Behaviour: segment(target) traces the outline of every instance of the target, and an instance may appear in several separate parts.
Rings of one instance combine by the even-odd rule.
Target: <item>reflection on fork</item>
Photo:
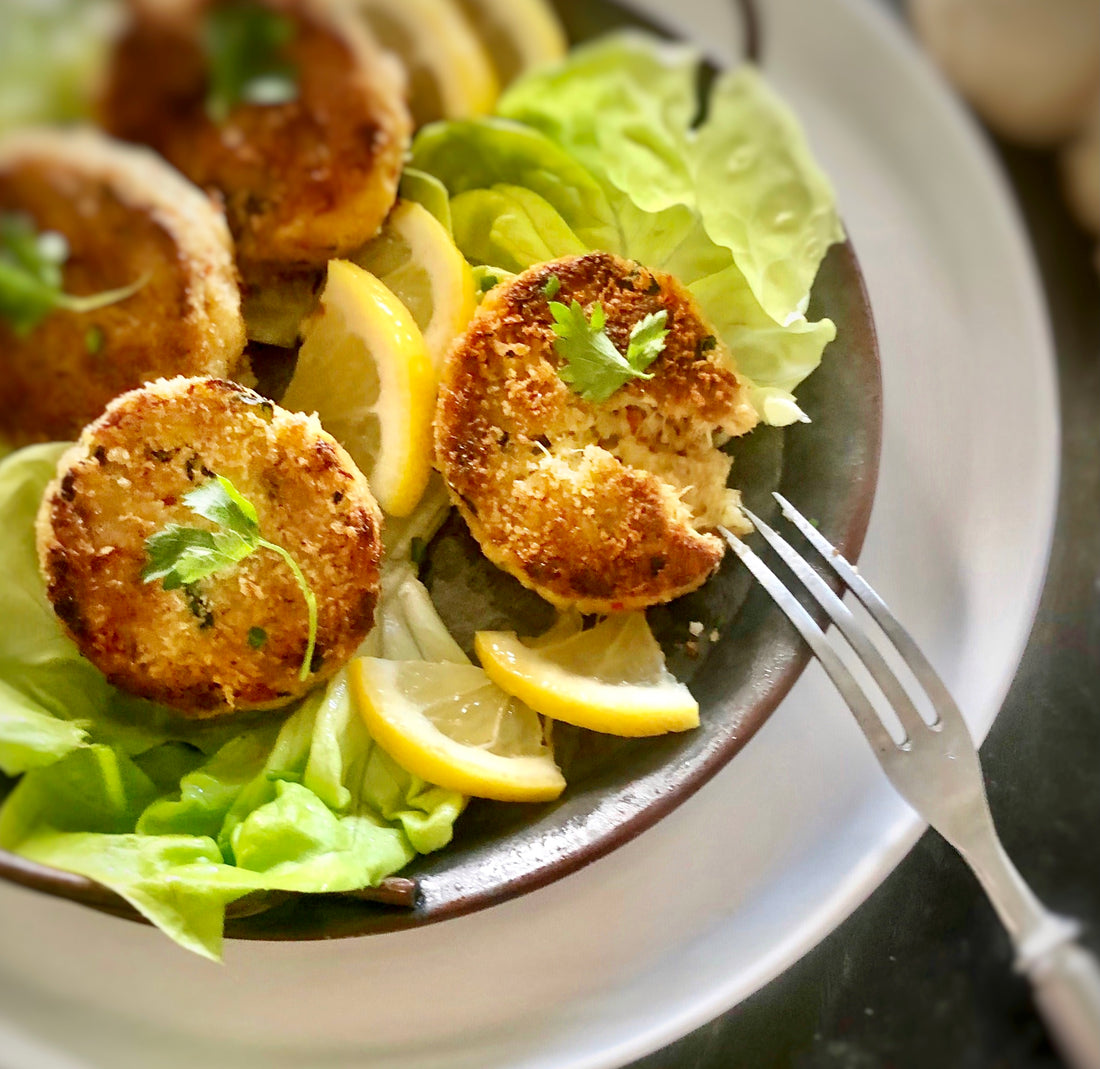
[[[902,797],[963,856],[979,879],[1014,943],[1017,969],[1028,975],[1052,1035],[1074,1069],[1100,1069],[1100,969],[1095,958],[1075,942],[1079,926],[1043,908],[1005,853],[992,823],[976,750],[960,710],[923,653],[871,587],[841,555],[785,498],[775,493],[783,513],[862,604],[922,689],[936,717],[930,724],[921,715],[912,697],[859,622],[813,567],[771,527],[746,510],[755,527],[836,626],[899,720],[904,737],[895,740],[880,719],[875,705],[812,616],[763,560],[738,538],[722,528],[726,541],[801,633],[854,714],[888,778]]]

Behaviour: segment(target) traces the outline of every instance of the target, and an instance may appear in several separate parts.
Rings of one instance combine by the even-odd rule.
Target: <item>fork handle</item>
[[[1072,940],[1054,946],[1026,962],[1024,968],[1033,986],[1035,998],[1055,1044],[1072,1069],[1100,1069],[1100,964],[1095,956]]]

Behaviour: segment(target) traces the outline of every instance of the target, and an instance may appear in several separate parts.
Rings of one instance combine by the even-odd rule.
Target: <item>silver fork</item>
[[[814,620],[771,569],[739,538],[721,528],[730,546],[794,624],[841,693],[897,792],[963,856],[981,883],[1013,942],[1016,968],[1030,979],[1038,1006],[1061,1053],[1074,1069],[1100,1069],[1100,968],[1095,957],[1077,943],[1079,924],[1048,911],[1031,891],[1003,849],[993,825],[976,751],[959,708],[920,649],[869,585],[839,553],[784,497],[774,494],[784,514],[818,552],[867,610],[923,689],[937,717],[933,724],[927,724],[903,685],[852,614],[820,576],[778,533],[746,509],[753,525],[830,617],[890,704],[904,731],[904,740],[896,743],[876,713],[876,708]]]

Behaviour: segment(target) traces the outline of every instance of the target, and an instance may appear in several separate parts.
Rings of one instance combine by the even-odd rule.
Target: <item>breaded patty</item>
[[[320,0],[250,0],[250,6],[265,8],[289,19],[293,34],[281,53],[293,71],[298,96],[289,102],[268,104],[236,103],[223,124],[214,123],[206,110],[211,71],[203,45],[210,10],[230,5],[226,0],[130,0],[131,19],[113,53],[101,102],[104,125],[120,138],[150,144],[196,183],[221,192],[246,279],[252,262],[321,263],[359,247],[377,231],[393,203],[411,132],[411,120],[403,96],[403,73],[391,56],[381,51],[346,7]]]
[[[155,378],[176,374],[232,376],[241,358],[245,339],[232,245],[225,219],[208,197],[150,151],[112,141],[92,131],[35,131],[16,133],[0,140],[0,212],[26,215],[39,233],[53,231],[63,236],[71,251],[62,271],[64,292],[76,295],[96,294],[146,280],[138,291],[124,300],[85,314],[55,309],[25,336],[17,335],[9,322],[0,315],[0,436],[11,444],[72,439],[119,394]]]
[[[537,266],[492,289],[445,363],[436,421],[437,461],[458,507],[488,557],[552,603],[590,613],[635,609],[669,600],[701,585],[723,558],[723,542],[708,530],[721,523],[744,530],[736,491],[725,488],[731,461],[717,446],[753,428],[757,419],[734,372],[730,355],[689,294],[675,279],[606,253],[592,253]],[[555,299],[566,305],[577,299],[589,319],[597,301],[606,313],[606,333],[621,353],[626,353],[631,329],[649,313],[666,312],[669,332],[663,352],[649,368],[651,380],[634,379],[601,403],[587,402],[561,379],[549,304],[544,288],[553,275],[561,282]]]
[[[371,629],[379,585],[381,515],[365,480],[343,448],[322,429],[315,417],[289,413],[244,387],[223,380],[178,378],[154,382],[116,399],[59,462],[57,479],[47,488],[38,517],[38,552],[51,604],[81,650],[116,686],[197,717],[284,704],[338,671]],[[285,549],[297,563],[317,601],[318,626],[315,652],[306,681],[298,679],[309,636],[306,602],[287,562],[262,547],[244,559],[181,588],[166,591],[160,581],[143,582],[147,538],[171,524],[216,531],[215,525],[192,512],[183,498],[218,475],[227,478],[256,509],[261,537]]]

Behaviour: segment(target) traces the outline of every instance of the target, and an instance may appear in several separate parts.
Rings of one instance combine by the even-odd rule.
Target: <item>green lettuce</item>
[[[698,110],[699,53],[690,46],[661,42],[641,34],[623,33],[576,48],[562,64],[541,68],[512,84],[497,105],[499,114],[540,130],[597,176],[604,176],[611,187],[626,193],[639,208],[655,213],[678,204],[694,206],[695,186],[690,149],[690,127]]]
[[[185,721],[167,709],[123,694],[110,686],[63,632],[45,596],[35,553],[34,518],[64,445],[25,448],[0,463],[0,553],[8,563],[8,578],[0,593],[0,769],[20,778],[0,808],[0,846],[37,862],[90,877],[111,888],[184,947],[211,958],[219,958],[226,906],[247,894],[274,891],[318,892],[351,891],[376,884],[417,856],[446,845],[466,799],[409,775],[375,744],[359,715],[344,671],[289,712],[254,714],[205,722]],[[427,641],[443,652],[434,611],[408,563],[387,573],[398,624],[414,612],[429,625]],[[427,531],[440,510],[433,502],[418,522]]]
[[[434,175],[446,186],[452,200],[465,192],[503,186],[526,189],[548,203],[584,246],[597,249],[618,242],[617,226],[604,188],[570,153],[530,127],[498,118],[431,123],[418,133],[413,148],[411,163],[415,169]]]
[[[516,273],[533,263],[586,252],[588,248],[548,201],[534,192],[523,187],[500,183],[489,189],[470,190],[458,195],[452,202],[455,241],[466,256],[485,264],[492,264]]]
[[[817,365],[836,328],[827,320],[812,324],[805,316],[811,286],[828,245],[843,238],[831,186],[815,162],[794,117],[750,66],[719,77],[707,99],[706,116],[697,124],[701,60],[695,49],[622,33],[577,49],[561,64],[536,70],[513,84],[497,104],[501,118],[436,124],[419,133],[412,152],[416,166],[439,177],[451,192],[456,242],[471,262],[513,271],[585,249],[603,249],[673,274],[691,289],[733,353],[737,372],[749,381],[750,397],[763,421],[781,426],[804,418],[792,392]]]
[[[829,246],[844,239],[830,182],[814,161],[798,123],[754,68],[747,66],[721,77],[711,93],[709,118],[698,128],[692,154],[697,186],[698,210],[711,239],[732,251],[735,262],[763,310],[780,325],[791,322],[805,313],[813,280]]]
[[[4,0],[0,5],[0,132],[32,124],[91,119],[94,86],[106,62],[120,15],[119,6],[112,0]]]

